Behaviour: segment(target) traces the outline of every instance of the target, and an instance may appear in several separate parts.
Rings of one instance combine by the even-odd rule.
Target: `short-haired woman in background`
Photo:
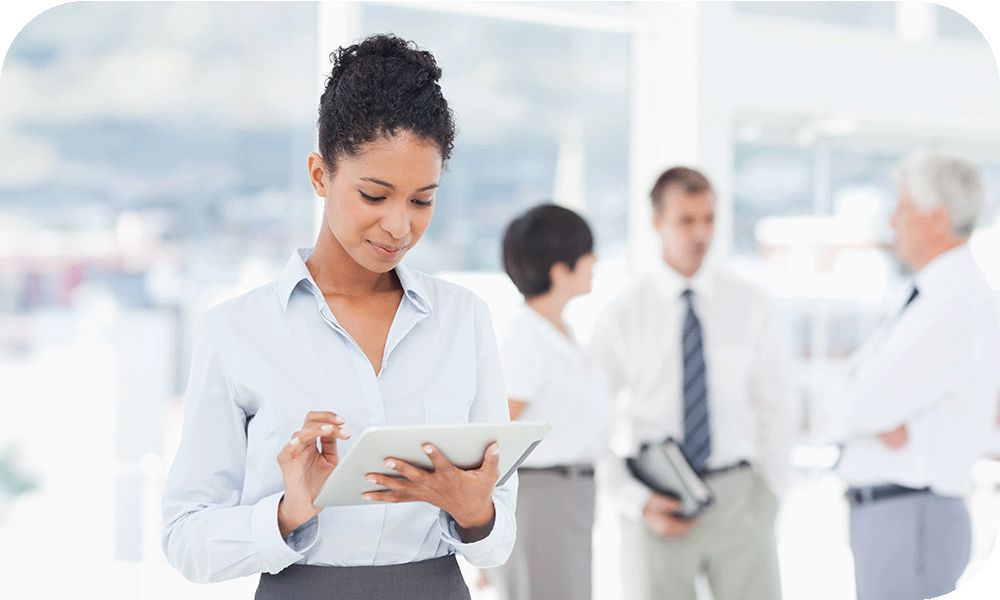
[[[589,600],[591,596],[591,562],[595,499],[594,464],[606,450],[611,427],[611,403],[601,369],[588,356],[562,318],[568,301],[590,292],[595,257],[591,229],[580,215],[560,206],[545,204],[533,208],[510,222],[503,239],[503,266],[525,300],[501,337],[501,359],[512,419],[548,421],[553,429],[519,469],[519,492],[517,510],[518,540],[507,564],[489,573],[502,597],[508,600]]]

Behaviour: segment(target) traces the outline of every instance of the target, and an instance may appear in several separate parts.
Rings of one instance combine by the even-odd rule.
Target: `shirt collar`
[[[914,284],[922,296],[926,293],[945,292],[955,288],[957,283],[965,274],[969,266],[974,266],[974,260],[967,244],[964,243],[956,247],[941,253],[914,275]]]
[[[299,248],[292,252],[279,277],[277,284],[278,299],[284,312],[287,308],[291,295],[302,281],[307,281],[318,295],[319,289],[305,264],[312,252],[312,248]],[[419,275],[402,265],[397,265],[395,270],[406,297],[422,312],[430,314],[432,309],[425,283]]]
[[[404,296],[408,297],[420,311],[429,314],[433,312],[433,308],[429,298],[424,279],[424,277],[401,264],[395,267],[395,271],[402,287],[404,291]]]
[[[714,287],[709,266],[704,264],[691,278],[686,278],[671,267],[662,259],[656,261],[653,271],[653,278],[657,286],[666,297],[673,299],[679,299],[685,289],[691,289],[697,297],[710,297],[714,291]]]
[[[305,263],[312,252],[312,248],[299,248],[292,252],[279,277],[277,288],[278,298],[283,311],[287,310],[287,305],[291,295],[302,281],[307,281],[317,288]]]

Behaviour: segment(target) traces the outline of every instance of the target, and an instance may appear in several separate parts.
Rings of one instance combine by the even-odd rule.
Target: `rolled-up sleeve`
[[[308,522],[285,538],[280,535],[277,519],[277,507],[282,496],[280,492],[251,503],[244,503],[241,496],[245,473],[248,416],[239,403],[228,380],[224,361],[225,351],[218,320],[211,310],[200,321],[196,331],[191,369],[186,393],[183,435],[165,484],[163,499],[164,530],[162,536],[162,546],[169,563],[192,582],[215,582],[262,572],[275,573],[300,560],[316,540],[318,533],[317,519]]]
[[[641,520],[646,506],[652,496],[652,491],[632,476],[626,465],[626,458],[635,454],[635,450],[631,448],[630,443],[619,436],[613,438],[609,448],[598,462],[597,467],[597,481],[600,488],[609,492],[609,497],[613,506],[623,515],[636,521]]]
[[[635,454],[637,441],[619,431],[612,438],[608,449],[598,462],[596,475],[599,488],[607,492],[613,506],[622,514],[635,520],[639,520],[652,494],[648,488],[633,477],[626,467],[626,458]],[[610,385],[610,393],[615,400],[626,386],[625,366],[627,357],[621,337],[622,325],[615,306],[611,305],[603,310],[595,324],[590,343],[590,351],[604,372]]]
[[[609,306],[602,311],[594,325],[589,346],[589,351],[603,370],[609,384],[609,391],[613,399],[617,396],[625,385],[626,378],[624,366],[627,354],[622,347],[620,336],[622,327],[613,306]]]
[[[506,562],[513,548],[516,534],[515,509],[516,505],[517,477],[515,473],[503,484],[494,488],[493,497],[496,517],[491,532],[483,539],[469,543],[462,542],[453,519],[442,510],[439,520],[443,540],[475,566],[484,568],[498,566]],[[470,422],[509,422],[509,414],[496,339],[488,308],[482,301],[477,299],[475,305],[476,347],[476,393],[470,413]],[[503,457],[504,447],[499,449]]]

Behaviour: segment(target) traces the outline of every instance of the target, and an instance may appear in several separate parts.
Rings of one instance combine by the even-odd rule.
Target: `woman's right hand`
[[[283,538],[322,511],[313,504],[327,478],[337,466],[339,459],[337,448],[337,439],[349,439],[351,433],[344,425],[344,420],[331,411],[315,411],[307,414],[301,430],[297,431],[279,454],[278,460],[284,479],[285,492],[278,506],[278,524]],[[317,447],[316,438],[321,442],[322,452]]]

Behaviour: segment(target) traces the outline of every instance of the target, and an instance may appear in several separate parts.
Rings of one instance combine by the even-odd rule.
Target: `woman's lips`
[[[369,240],[368,242],[380,256],[387,258],[393,258],[398,256],[404,251],[405,247],[394,248],[390,246],[386,246],[373,242]]]

